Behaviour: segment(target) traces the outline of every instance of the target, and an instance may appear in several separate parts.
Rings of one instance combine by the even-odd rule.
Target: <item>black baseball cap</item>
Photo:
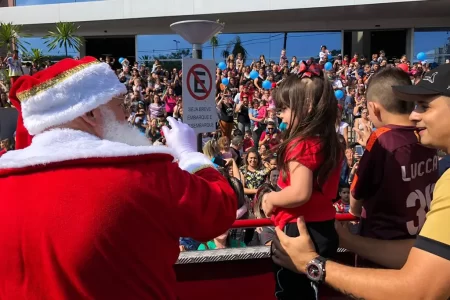
[[[399,99],[406,101],[418,101],[418,99],[421,99],[440,95],[450,97],[450,64],[444,64],[431,70],[424,75],[422,79],[418,84],[414,85],[396,86],[392,86],[394,92]]]

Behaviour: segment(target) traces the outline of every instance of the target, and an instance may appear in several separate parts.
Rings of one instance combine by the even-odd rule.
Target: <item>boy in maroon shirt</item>
[[[431,202],[434,185],[438,178],[438,158],[435,150],[420,145],[417,136],[416,129],[409,120],[409,115],[414,107],[414,103],[402,101],[396,98],[390,87],[400,85],[412,85],[408,75],[398,68],[390,68],[379,72],[372,78],[367,91],[368,109],[371,120],[378,129],[372,133],[367,142],[366,149],[351,187],[351,212],[356,215],[361,215],[361,236],[385,240],[414,239],[423,225]]]

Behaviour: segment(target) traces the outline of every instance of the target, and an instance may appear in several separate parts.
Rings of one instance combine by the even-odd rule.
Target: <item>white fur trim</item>
[[[112,69],[105,63],[95,63],[85,68],[66,79],[48,89],[22,101],[22,112],[25,126],[31,135],[35,135],[43,131],[48,128],[66,123],[75,119],[105,103],[109,102],[113,97],[121,94],[127,91],[125,85],[121,83]]]
[[[6,152],[0,159],[0,169],[6,169],[19,168],[78,159],[102,157],[116,157],[135,156],[149,154],[168,154],[175,157],[173,150],[164,146],[131,146],[126,144],[104,140],[90,134],[80,131],[69,129],[54,129],[44,132],[34,137],[31,145],[25,149]]]
[[[207,167],[213,167],[214,169],[214,166],[210,159],[207,158],[204,154],[197,152],[191,152],[179,158],[179,164],[180,168],[190,173],[194,173],[203,169]]]

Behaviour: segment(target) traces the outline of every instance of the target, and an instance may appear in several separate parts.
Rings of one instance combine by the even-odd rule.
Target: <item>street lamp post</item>
[[[176,49],[178,52],[178,44],[181,42],[179,41],[174,39],[173,41],[174,41],[176,45]]]
[[[202,20],[190,20],[188,21],[182,21],[174,23],[170,25],[171,29],[181,36],[187,41],[192,44],[193,48],[192,58],[202,59],[202,45],[209,40],[217,33],[221,31],[224,27],[224,25],[214,21]]]
[[[171,29],[174,31],[187,41],[192,44],[193,51],[192,56],[193,59],[202,59],[202,45],[213,37],[214,35],[223,30],[224,26],[223,24],[214,21],[202,20],[191,20],[187,21],[182,21],[174,23],[170,25]],[[199,152],[203,151],[202,150],[202,136],[200,133],[197,137],[197,147]],[[187,80],[184,77],[183,80]]]

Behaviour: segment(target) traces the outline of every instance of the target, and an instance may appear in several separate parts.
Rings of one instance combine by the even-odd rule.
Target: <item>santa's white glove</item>
[[[173,149],[179,161],[178,162],[180,168],[189,172],[193,173],[205,167],[213,166],[211,160],[201,153],[196,150],[197,141],[195,131],[186,124],[171,117],[167,117],[171,130],[167,126],[162,127],[167,146]]]
[[[173,149],[179,158],[184,156],[189,153],[197,152],[196,147],[197,142],[195,133],[193,129],[186,124],[179,121],[172,117],[168,117],[167,119],[171,128],[170,130],[166,125],[162,127],[167,146]]]

